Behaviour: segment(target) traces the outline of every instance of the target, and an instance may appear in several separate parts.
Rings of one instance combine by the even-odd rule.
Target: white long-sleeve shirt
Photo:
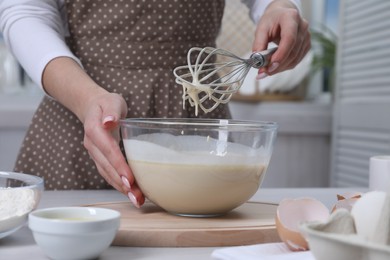
[[[36,84],[42,87],[42,74],[47,64],[53,59],[57,57],[69,57],[81,63],[73,54],[65,43],[64,39],[68,33],[65,7],[64,0],[0,0],[0,29],[3,34],[5,42],[13,54],[18,60],[27,73]],[[272,0],[242,0],[250,9],[250,15],[257,24],[265,9]],[[300,0],[291,0],[298,6],[300,6]]]

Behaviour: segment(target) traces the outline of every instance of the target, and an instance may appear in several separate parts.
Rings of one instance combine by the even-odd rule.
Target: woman
[[[194,117],[194,109],[190,107],[182,108],[181,87],[174,82],[172,71],[176,66],[185,64],[188,50],[194,46],[214,46],[223,14],[224,0],[168,0],[164,1],[140,0],[83,1],[77,0],[3,0],[0,4],[0,26],[7,44],[30,76],[47,94],[38,108],[26,136],[15,166],[15,171],[25,172],[44,177],[46,189],[92,189],[113,187],[127,196],[137,208],[144,204],[144,197],[137,184],[118,144],[119,139],[118,120],[127,117]],[[302,59],[311,46],[307,22],[300,16],[296,1],[284,0],[264,1],[246,1],[258,23],[252,51],[264,50],[270,41],[276,41],[280,47],[273,55],[269,67],[259,71],[259,78],[292,68]],[[211,113],[198,115],[199,117],[230,118],[228,107],[221,105]]]

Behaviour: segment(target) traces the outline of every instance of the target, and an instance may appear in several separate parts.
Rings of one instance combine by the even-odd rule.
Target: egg
[[[356,202],[352,208],[351,213],[355,221],[356,229],[358,235],[361,236],[369,241],[375,242],[381,244],[385,244],[390,245],[390,194],[382,191],[372,191],[366,193]]]
[[[351,210],[353,206],[356,202],[362,195],[362,193],[360,192],[348,192],[341,194],[337,194],[337,198],[338,200],[334,205],[332,208],[331,212],[333,212],[336,210],[341,208],[351,211]]]
[[[299,198],[295,199],[285,198],[278,204],[275,220],[276,228],[280,238],[292,251],[301,251],[310,249],[306,240],[300,231],[300,226],[303,222],[314,221],[327,221],[330,215],[329,210],[322,202],[312,198]]]

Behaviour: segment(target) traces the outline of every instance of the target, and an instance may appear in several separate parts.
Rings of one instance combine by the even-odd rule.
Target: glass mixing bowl
[[[29,213],[36,208],[40,200],[41,194],[44,188],[44,183],[43,179],[39,177],[21,173],[9,172],[4,172],[0,171],[0,239],[11,234],[23,226],[27,221]]]
[[[261,184],[270,160],[277,132],[277,124],[273,122],[257,122],[233,120],[203,119],[123,119],[121,123],[121,130],[126,156],[137,183],[147,198],[154,203],[170,213],[184,216],[205,217],[222,215],[243,204],[255,194]]]

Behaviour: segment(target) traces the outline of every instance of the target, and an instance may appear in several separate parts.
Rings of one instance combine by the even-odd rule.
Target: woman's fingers
[[[294,68],[306,55],[309,51],[311,47],[310,37],[310,33],[308,31],[305,36],[306,40],[303,40],[301,45],[299,47],[299,51],[296,56],[289,61],[289,63],[286,63],[285,68],[286,70]]]
[[[87,136],[84,140],[84,144],[88,150],[91,157],[94,161],[97,167],[99,172],[107,182],[120,192],[128,196],[131,201],[136,207],[140,207],[144,202],[144,196],[136,183],[129,167],[125,161],[123,155],[120,150],[118,145],[113,139],[113,137],[106,136],[107,133],[104,132],[100,134],[102,138],[94,138],[95,142]],[[126,164],[126,171],[130,171],[126,176],[121,174],[121,168],[118,164]],[[98,147],[104,144],[110,143],[112,144],[114,141],[115,145],[105,145],[102,147]],[[98,133],[91,136],[97,137]]]
[[[115,169],[107,159],[96,146],[93,142],[92,140],[85,136],[84,141],[84,145],[87,149],[91,158],[93,159],[97,167],[99,172],[106,181],[112,186],[119,191],[125,194],[128,189],[123,185],[122,180],[120,176]]]
[[[281,40],[279,44],[279,48],[283,47],[284,48],[290,48],[290,51],[284,58],[283,55],[279,57],[273,55],[272,60],[281,59],[279,68],[268,73],[271,75],[285,70],[294,68],[303,58],[310,49],[310,34],[308,30],[308,23],[302,19],[299,24],[290,22],[289,25],[285,25],[282,27],[289,32],[285,33],[282,29],[281,36]],[[286,20],[285,23],[289,23]]]
[[[120,175],[101,152],[95,145],[89,144],[88,146],[90,147],[89,152],[91,157],[95,162],[97,168],[99,172],[107,182],[111,185],[117,190],[126,195],[135,207],[139,208],[143,204],[145,200],[143,195],[141,191],[134,181],[132,186],[126,177]],[[90,142],[90,140],[86,140],[86,142]]]
[[[306,20],[302,18],[295,6],[288,1],[275,1],[268,6],[256,29],[255,38],[253,46],[253,51],[260,51],[265,49],[270,41],[278,44],[278,50],[272,55],[268,67],[260,69],[259,72],[258,78],[262,78],[268,75],[272,75],[294,67],[299,63],[310,49],[310,39],[309,26]]]
[[[84,146],[88,151],[97,166],[99,172],[114,188],[128,196],[135,206],[139,207],[144,201],[144,197],[141,191],[135,183],[134,177],[128,164],[119,146],[119,118],[124,117],[127,110],[126,103],[124,103],[123,98],[116,94],[109,93],[96,99],[91,103],[90,108],[85,117],[84,126],[85,133],[84,140]]]

